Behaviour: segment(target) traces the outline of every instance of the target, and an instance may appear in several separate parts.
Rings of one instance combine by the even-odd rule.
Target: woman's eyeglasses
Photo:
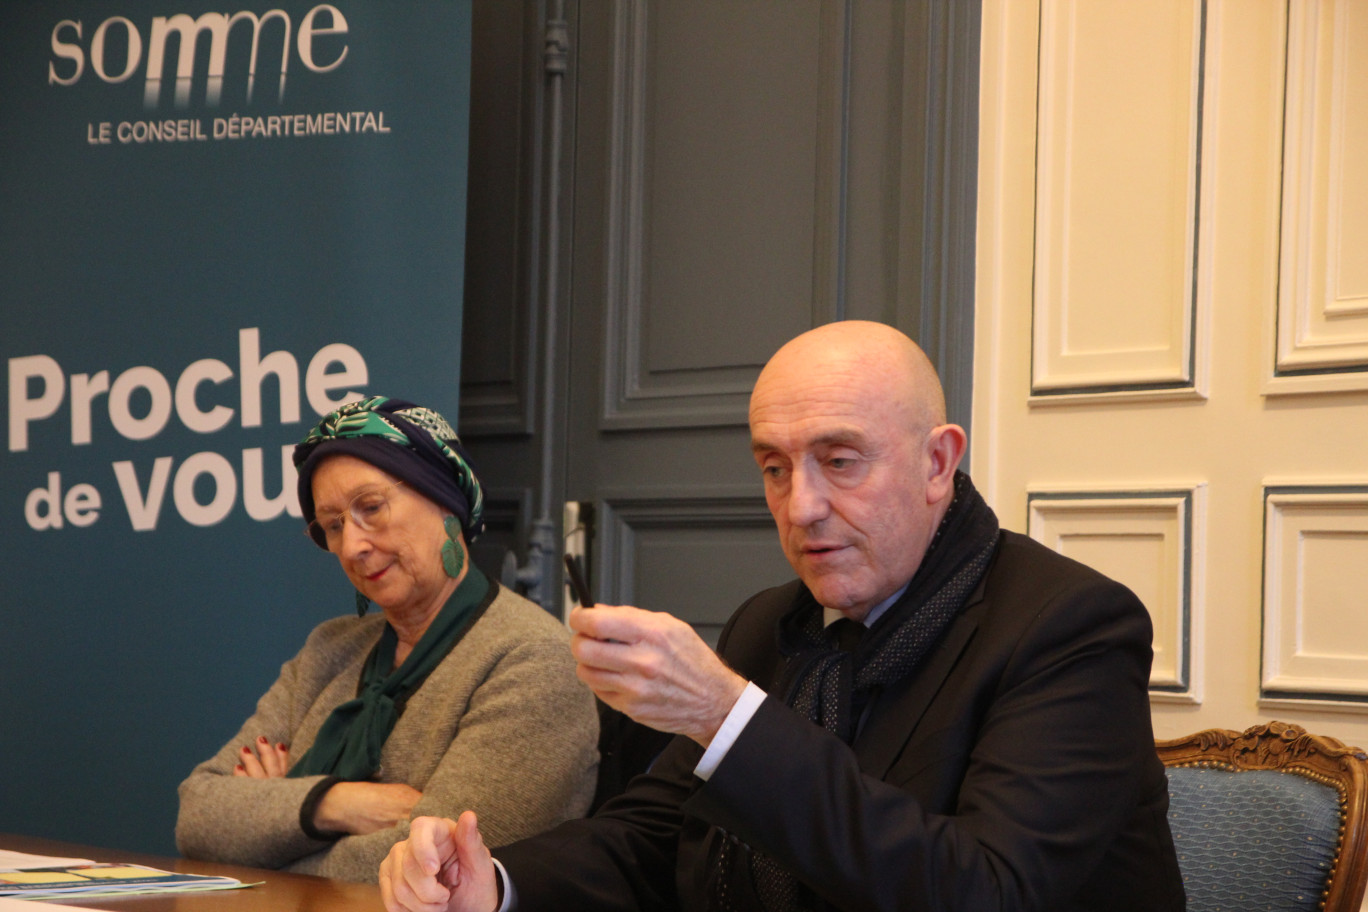
[[[350,517],[359,529],[366,532],[375,533],[383,531],[390,521],[390,492],[405,482],[399,481],[384,488],[362,492],[356,495],[342,512],[330,514],[318,514],[315,519],[306,526],[306,533],[319,547],[329,551],[335,551],[341,540],[346,517]]]

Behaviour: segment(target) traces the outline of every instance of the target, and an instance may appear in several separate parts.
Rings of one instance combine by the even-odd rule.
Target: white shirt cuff
[[[516,893],[511,880],[504,866],[495,858],[490,858],[496,869],[496,874],[502,885],[502,894],[503,898],[497,912],[510,912],[516,905]]]
[[[704,781],[709,779],[766,697],[766,693],[752,682],[748,682],[746,688],[735,703],[694,770],[694,774]]]

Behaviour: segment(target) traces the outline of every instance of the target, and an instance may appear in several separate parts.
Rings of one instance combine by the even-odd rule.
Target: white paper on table
[[[0,849],[0,871],[15,870],[21,870],[52,867],[64,867],[80,864],[93,864],[93,860],[87,859],[37,855],[15,851]]]

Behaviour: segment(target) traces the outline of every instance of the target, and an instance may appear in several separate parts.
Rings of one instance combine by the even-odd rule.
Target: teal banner
[[[0,5],[0,354],[4,362],[5,449],[0,452],[0,538],[10,573],[0,593],[3,653],[0,663],[0,829],[143,851],[172,852],[177,783],[232,735],[312,625],[354,608],[352,591],[335,560],[305,539],[289,452],[320,414],[361,395],[387,394],[433,406],[455,421],[458,402],[469,94],[470,2],[287,2],[214,6],[193,0],[48,0]]]

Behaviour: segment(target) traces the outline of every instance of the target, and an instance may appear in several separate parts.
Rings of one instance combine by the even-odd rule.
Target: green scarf
[[[329,775],[344,781],[366,781],[378,770],[382,748],[402,712],[402,704],[414,693],[477,619],[491,585],[485,576],[473,565],[400,667],[393,667],[398,637],[392,626],[387,623],[376,648],[370,654],[363,669],[357,697],[337,706],[321,727],[312,746],[286,774],[290,777]]]

